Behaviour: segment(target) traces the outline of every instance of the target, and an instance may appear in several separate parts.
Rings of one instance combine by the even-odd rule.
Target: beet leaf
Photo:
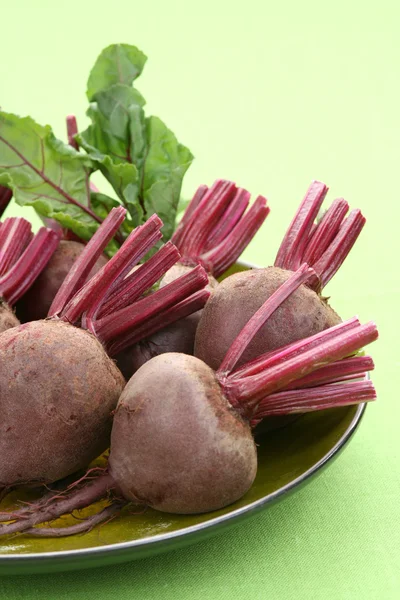
[[[90,73],[87,84],[87,96],[90,101],[94,100],[98,92],[108,88],[114,84],[121,83],[130,86],[135,79],[140,75],[148,58],[137,47],[126,44],[112,44],[104,49],[97,59],[95,64]]]
[[[81,238],[85,240],[90,239],[102,220],[90,207],[89,177],[97,167],[90,157],[77,153],[74,149],[57,139],[49,126],[41,126],[28,116],[24,118],[8,113],[0,112],[0,183],[11,189],[17,203],[22,206],[33,206],[40,215],[58,221],[62,226],[70,229]]]

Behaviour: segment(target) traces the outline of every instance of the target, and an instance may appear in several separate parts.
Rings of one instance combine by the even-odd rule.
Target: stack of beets
[[[172,239],[146,261],[146,255],[160,239],[162,222],[155,214],[133,231],[112,260],[103,259],[104,249],[120,228],[126,211],[114,208],[91,240],[76,253],[63,272],[58,234],[46,230],[52,245],[42,262],[37,252],[32,263],[40,263],[24,288],[24,277],[31,277],[27,269],[21,269],[19,293],[11,293],[2,280],[12,280],[19,261],[25,264],[34,240],[20,225],[18,236],[10,234],[9,219],[0,227],[0,293],[10,304],[25,294],[17,307],[19,314],[49,318],[20,324],[12,323],[0,336],[0,454],[0,490],[3,495],[19,487],[57,484],[57,491],[47,492],[28,505],[1,514],[0,536],[23,532],[35,536],[64,536],[83,532],[119,513],[129,502],[153,507],[157,510],[183,514],[213,511],[237,501],[252,486],[257,470],[257,454],[252,431],[263,419],[365,402],[376,398],[374,387],[365,374],[374,367],[372,359],[357,352],[378,337],[375,323],[360,324],[357,317],[343,322],[320,293],[344,261],[366,221],[358,210],[349,213],[346,201],[336,199],[321,219],[316,219],[327,191],[326,185],[313,181],[283,240],[273,267],[254,269],[231,275],[218,284],[217,280],[235,262],[270,212],[260,195],[248,210],[249,194],[228,181],[218,180],[211,188],[199,187]],[[100,512],[69,527],[39,526],[106,497],[108,505]],[[92,471],[68,484],[62,481],[84,468],[110,446],[107,468]],[[36,313],[31,304],[41,298],[42,285],[44,313]]]

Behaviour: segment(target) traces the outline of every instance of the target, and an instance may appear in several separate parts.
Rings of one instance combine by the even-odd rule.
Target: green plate
[[[222,510],[207,514],[183,516],[164,514],[148,509],[138,514],[123,513],[116,519],[86,534],[56,539],[35,538],[23,535],[0,539],[0,573],[38,573],[86,568],[132,560],[182,546],[210,536],[255,514],[277,500],[286,496],[316,475],[344,448],[358,426],[365,409],[365,404],[307,414],[291,422],[281,421],[282,426],[257,437],[259,465],[257,477],[253,486],[240,501]],[[67,525],[73,522],[72,516],[59,519],[58,525]],[[99,510],[101,503],[82,512],[82,516]],[[10,506],[10,499],[1,504],[2,509]],[[242,264],[234,270],[244,269],[248,266]]]

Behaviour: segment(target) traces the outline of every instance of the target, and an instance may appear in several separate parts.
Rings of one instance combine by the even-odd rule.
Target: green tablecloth
[[[18,0],[2,7],[2,32],[0,38],[1,107],[52,124],[58,135],[64,136],[64,116],[73,111],[84,124],[86,74],[100,50],[109,43],[123,41],[137,44],[151,57],[139,85],[148,101],[148,109],[163,118],[197,157],[185,181],[184,192],[188,196],[200,182],[210,183],[217,177],[231,178],[256,193],[267,194],[273,209],[262,234],[246,252],[245,258],[262,265],[270,264],[284,230],[311,179],[321,179],[331,186],[330,198],[344,195],[353,206],[360,206],[369,220],[358,245],[329,289],[334,307],[346,318],[357,313],[363,319],[376,319],[382,338],[371,350],[378,366],[374,376],[380,401],[369,408],[358,434],[341,458],[314,483],[245,524],[193,547],[137,562],[99,570],[47,576],[1,577],[0,599],[89,599],[265,599],[392,599],[400,597],[400,510],[399,395],[398,318],[394,311],[400,302],[399,264],[399,201],[398,178],[400,160],[399,11],[397,0],[370,3],[344,0],[269,3],[264,0],[248,0],[240,5],[225,0],[134,2],[128,0],[59,2]]]

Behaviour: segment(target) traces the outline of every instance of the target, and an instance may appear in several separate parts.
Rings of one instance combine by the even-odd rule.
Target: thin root
[[[73,525],[66,527],[42,527],[38,528],[34,527],[28,529],[23,532],[25,534],[37,537],[63,537],[90,532],[96,525],[108,523],[120,513],[124,505],[118,502],[107,507],[98,513],[83,520]]]

